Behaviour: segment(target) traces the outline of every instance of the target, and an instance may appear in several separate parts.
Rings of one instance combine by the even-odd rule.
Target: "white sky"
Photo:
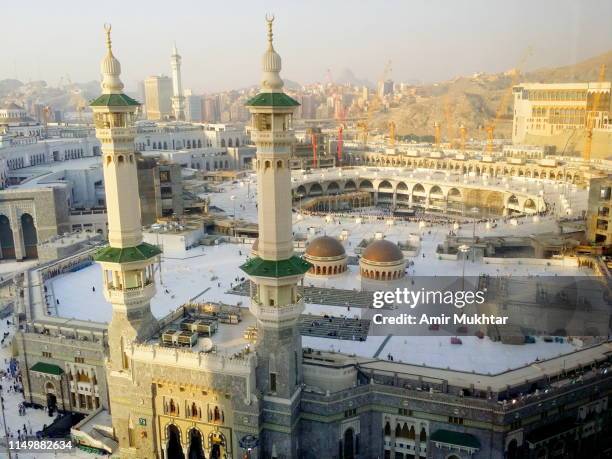
[[[198,0],[148,0],[88,2],[72,0],[37,0],[28,2],[7,2],[2,5],[2,32],[4,44],[0,61],[0,78],[44,79],[54,86],[61,76],[69,75],[73,81],[87,81],[99,78],[99,61],[104,53],[103,22],[112,22],[114,47],[123,67],[123,79],[129,89],[134,89],[137,81],[153,74],[170,73],[169,55],[175,40],[183,57],[183,86],[202,93],[242,87],[259,82],[260,54],[265,50],[265,12],[276,13],[275,33],[277,49],[283,58],[283,77],[301,82],[324,81],[327,67],[337,76],[345,68],[350,68],[358,76],[377,81],[387,61],[392,60],[392,78],[397,81],[416,80],[437,81],[478,71],[502,71],[516,66],[528,46],[533,46],[534,52],[527,68],[570,64],[612,49],[612,2],[605,0],[576,1],[560,0],[475,0],[467,1],[417,0],[343,1],[335,0],[210,2]]]

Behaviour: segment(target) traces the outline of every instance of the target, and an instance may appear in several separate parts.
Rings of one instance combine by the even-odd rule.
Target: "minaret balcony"
[[[304,310],[303,298],[299,297],[296,303],[283,305],[267,306],[259,302],[257,296],[251,299],[250,310],[264,326],[275,327],[295,324]]]
[[[128,304],[132,302],[139,302],[145,300],[149,300],[155,295],[156,291],[155,284],[151,282],[143,287],[125,288],[126,289],[116,288],[109,284],[105,290],[105,298],[111,303]]]
[[[114,141],[124,141],[133,140],[136,135],[136,127],[114,127],[112,128],[96,128],[96,136],[100,139],[106,139]]]
[[[251,138],[254,143],[294,143],[294,131],[266,131],[252,130],[251,133]]]

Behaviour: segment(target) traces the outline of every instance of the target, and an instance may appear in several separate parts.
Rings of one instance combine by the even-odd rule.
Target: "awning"
[[[480,449],[480,442],[476,437],[470,434],[442,429],[438,429],[430,437],[431,442],[439,443],[451,446],[454,446],[476,450]]]
[[[61,375],[64,372],[62,368],[56,365],[42,362],[38,362],[29,369],[36,372],[49,374],[57,376]]]

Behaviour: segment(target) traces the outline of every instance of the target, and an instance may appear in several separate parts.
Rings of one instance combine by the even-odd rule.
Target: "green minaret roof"
[[[242,265],[240,267],[244,272],[252,276],[259,277],[264,277],[277,278],[301,275],[307,272],[312,265],[302,258],[295,255],[288,259],[275,261],[265,260],[259,257],[252,258]]]
[[[264,107],[287,107],[298,106],[301,104],[286,94],[282,92],[272,92],[270,93],[264,92],[258,94],[246,102],[245,106]]]
[[[135,247],[120,248],[116,248],[108,246],[101,249],[95,253],[94,260],[98,262],[125,263],[148,260],[162,253],[162,252],[157,246],[143,242],[139,245]]]
[[[91,106],[137,106],[141,105],[139,102],[126,95],[122,93],[120,94],[103,94],[88,104]]]

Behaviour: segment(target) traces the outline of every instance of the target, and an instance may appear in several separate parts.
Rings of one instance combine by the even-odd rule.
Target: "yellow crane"
[[[394,121],[390,121],[388,124],[389,130],[389,144],[390,148],[394,148],[395,147],[396,139],[396,126]]]
[[[467,127],[463,124],[461,124],[459,128],[460,132],[460,149],[464,151],[465,147],[467,136]]]
[[[595,121],[597,113],[600,109],[600,104],[601,92],[597,89],[593,98],[593,102],[589,111],[588,98],[588,93],[587,96],[587,109],[585,119],[585,139],[583,151],[583,160],[590,161],[591,155],[592,143],[593,129],[595,126]],[[601,63],[599,73],[598,82],[605,82],[606,65]]]
[[[520,74],[520,70],[526,61],[532,54],[533,48],[529,46],[514,70],[511,79],[511,83],[503,94],[496,112],[495,117],[490,123],[485,126],[487,138],[487,152],[493,152],[493,145],[494,133],[497,123],[505,112],[510,98],[512,94],[513,87],[517,84]]]
[[[435,139],[434,144],[437,148],[438,147],[440,146],[441,138],[441,127],[440,123],[436,121],[435,123],[434,121],[434,137]]]

